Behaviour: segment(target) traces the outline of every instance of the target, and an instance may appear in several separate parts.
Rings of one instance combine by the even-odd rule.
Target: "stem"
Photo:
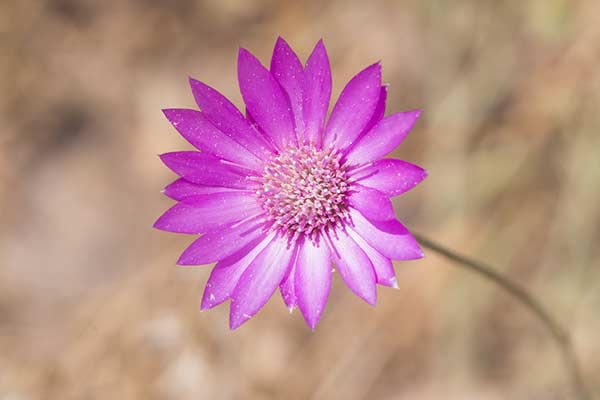
[[[519,284],[508,279],[489,266],[477,261],[452,251],[421,235],[413,233],[414,237],[425,247],[441,255],[465,268],[477,273],[498,285],[519,301],[523,305],[539,318],[556,341],[561,351],[565,367],[568,371],[571,377],[572,383],[577,394],[577,398],[581,400],[590,400],[591,397],[586,387],[582,377],[579,362],[573,348],[569,334],[531,294]]]

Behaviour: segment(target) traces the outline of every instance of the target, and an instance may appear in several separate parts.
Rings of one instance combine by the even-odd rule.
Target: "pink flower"
[[[385,117],[386,87],[381,85],[381,67],[378,62],[360,72],[345,86],[326,123],[331,91],[331,70],[323,42],[319,40],[304,67],[285,41],[279,37],[276,43],[269,72],[248,50],[240,49],[238,59],[239,86],[247,109],[245,118],[233,104],[214,89],[190,78],[193,95],[201,111],[186,109],[168,109],[163,112],[180,134],[199,150],[167,153],[160,156],[163,162],[180,177],[165,188],[165,194],[178,202],[156,221],[155,228],[177,233],[202,234],[181,255],[178,265],[198,265],[216,262],[206,286],[201,309],[208,309],[230,299],[230,328],[235,329],[258,312],[278,288],[290,310],[298,306],[310,328],[314,329],[324,310],[331,284],[333,263],[352,291],[373,306],[376,301],[376,284],[396,287],[396,279],[391,260],[409,260],[424,257],[420,247],[408,230],[396,220],[390,199],[411,189],[426,177],[426,171],[415,165],[395,159],[380,159],[400,144],[420,114],[418,110],[398,113]]]

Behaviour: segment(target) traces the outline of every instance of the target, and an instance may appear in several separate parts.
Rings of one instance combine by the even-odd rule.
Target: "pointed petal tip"
[[[275,46],[277,47],[283,45],[287,45],[287,41],[280,35],[278,35]]]
[[[161,221],[161,219],[160,217],[153,223],[152,228],[160,230],[164,230],[163,227],[163,225]]]
[[[171,227],[169,223],[169,218],[165,217],[165,214],[163,214],[153,223],[152,228],[159,230],[168,232],[172,232]]]
[[[404,258],[399,258],[396,260],[402,261],[406,261],[417,260],[421,259],[425,257],[425,254],[420,243],[419,243],[409,231],[409,237],[411,238],[412,242],[412,248],[413,246],[412,254],[408,255]]]
[[[230,331],[234,331],[242,324],[235,324],[231,322],[230,321],[229,327]]]
[[[273,54],[280,52],[289,52],[293,54],[295,58],[298,58],[296,54],[289,43],[283,37],[279,36],[276,41],[273,51]]]
[[[376,291],[373,296],[368,298],[364,297],[363,296],[363,300],[365,300],[365,302],[371,306],[375,307],[377,302],[377,296]]]
[[[379,75],[380,85],[381,87],[381,76],[382,64],[380,60],[379,60],[370,65],[363,69],[362,73],[373,73],[377,75]]]
[[[379,60],[365,68],[363,71],[366,71],[377,70],[375,71],[381,73],[381,69],[382,65],[381,61]]]
[[[304,309],[304,310],[300,307],[300,311],[306,323],[312,331],[314,331],[321,318],[323,313],[323,312],[322,308],[321,310],[316,312]]]
[[[213,303],[214,296],[209,295],[206,288],[205,289],[201,302],[200,309],[201,312],[206,311],[216,306],[216,305],[218,305]]]
[[[255,58],[251,52],[243,47],[239,47],[238,50],[238,64],[240,60],[240,59],[251,58]]]
[[[190,76],[188,76],[188,82],[192,91],[193,96],[194,94],[194,99],[200,92],[201,94],[203,90],[209,89],[213,89],[211,87],[201,81],[194,78]]]
[[[417,181],[415,184],[415,186],[419,185],[421,183],[429,176],[429,172],[426,170],[418,166],[417,166],[420,170],[416,177]]]
[[[418,119],[423,112],[423,110],[421,109],[414,109],[404,112],[404,114],[407,114],[413,116],[415,120]]]
[[[182,256],[177,260],[176,265],[177,266],[181,266],[185,267],[192,266],[199,266],[196,264],[194,264],[187,260]]]
[[[317,325],[320,320],[321,316],[321,314],[317,315],[312,315],[304,313],[302,313],[302,315],[307,325],[313,333],[315,330]]]
[[[417,260],[425,258],[425,254],[422,248],[420,243],[415,239],[414,240],[414,246],[415,246],[413,255],[404,259],[399,261],[406,261]]]
[[[318,41],[315,45],[311,54],[311,56],[314,54],[327,55],[327,50],[323,38],[322,38],[318,40]]]
[[[205,311],[211,308],[207,303],[206,299],[207,298],[203,297],[201,302],[200,309],[201,312]]]
[[[233,331],[240,327],[243,324],[250,318],[248,317],[243,316],[237,318],[232,315],[230,315],[229,326],[230,330]]]
[[[162,154],[158,154],[157,156],[166,167],[170,168],[169,164],[172,160],[171,155],[173,153],[164,153]]]
[[[238,78],[240,77],[240,73],[243,69],[244,68],[248,68],[248,63],[252,64],[252,62],[255,57],[246,49],[242,47],[239,47],[238,52],[237,62],[238,68]]]
[[[190,76],[188,76],[188,81],[190,85],[190,86],[201,85],[201,82]]]

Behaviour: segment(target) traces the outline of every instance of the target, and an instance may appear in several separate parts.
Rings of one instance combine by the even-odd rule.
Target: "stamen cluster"
[[[347,214],[347,208],[346,199],[349,188],[346,172],[346,166],[340,162],[341,154],[335,150],[319,150],[311,145],[304,145],[299,147],[289,147],[284,151],[274,156],[266,166],[261,180],[262,186],[257,192],[258,197],[267,213],[274,221],[274,227],[281,232],[297,237],[304,234],[313,237],[329,227],[338,226]]]

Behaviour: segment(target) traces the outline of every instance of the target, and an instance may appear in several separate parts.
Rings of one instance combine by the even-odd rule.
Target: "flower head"
[[[216,90],[190,78],[193,95],[201,111],[186,109],[166,109],[164,113],[173,126],[199,151],[181,151],[161,155],[162,161],[180,177],[165,188],[165,194],[178,202],[156,221],[155,227],[166,231],[201,235],[184,252],[178,261],[179,265],[199,265],[217,262],[208,280],[202,301],[202,309],[208,309],[230,299],[230,328],[235,329],[258,312],[278,288],[291,311],[298,306],[310,328],[314,329],[324,310],[331,284],[333,264],[353,292],[370,304],[376,303],[376,285],[397,286],[392,261],[422,258],[423,254],[415,239],[396,218],[390,199],[411,189],[426,177],[426,170],[402,160],[381,159],[400,144],[418,117],[418,110],[384,116],[387,90],[381,83],[381,65],[376,63],[359,72],[344,88],[330,116],[326,119],[331,93],[331,74],[328,57],[322,41],[318,42],[304,67],[285,40],[278,38],[269,70],[247,51],[240,48],[238,62],[239,85],[246,107],[246,116]]]

